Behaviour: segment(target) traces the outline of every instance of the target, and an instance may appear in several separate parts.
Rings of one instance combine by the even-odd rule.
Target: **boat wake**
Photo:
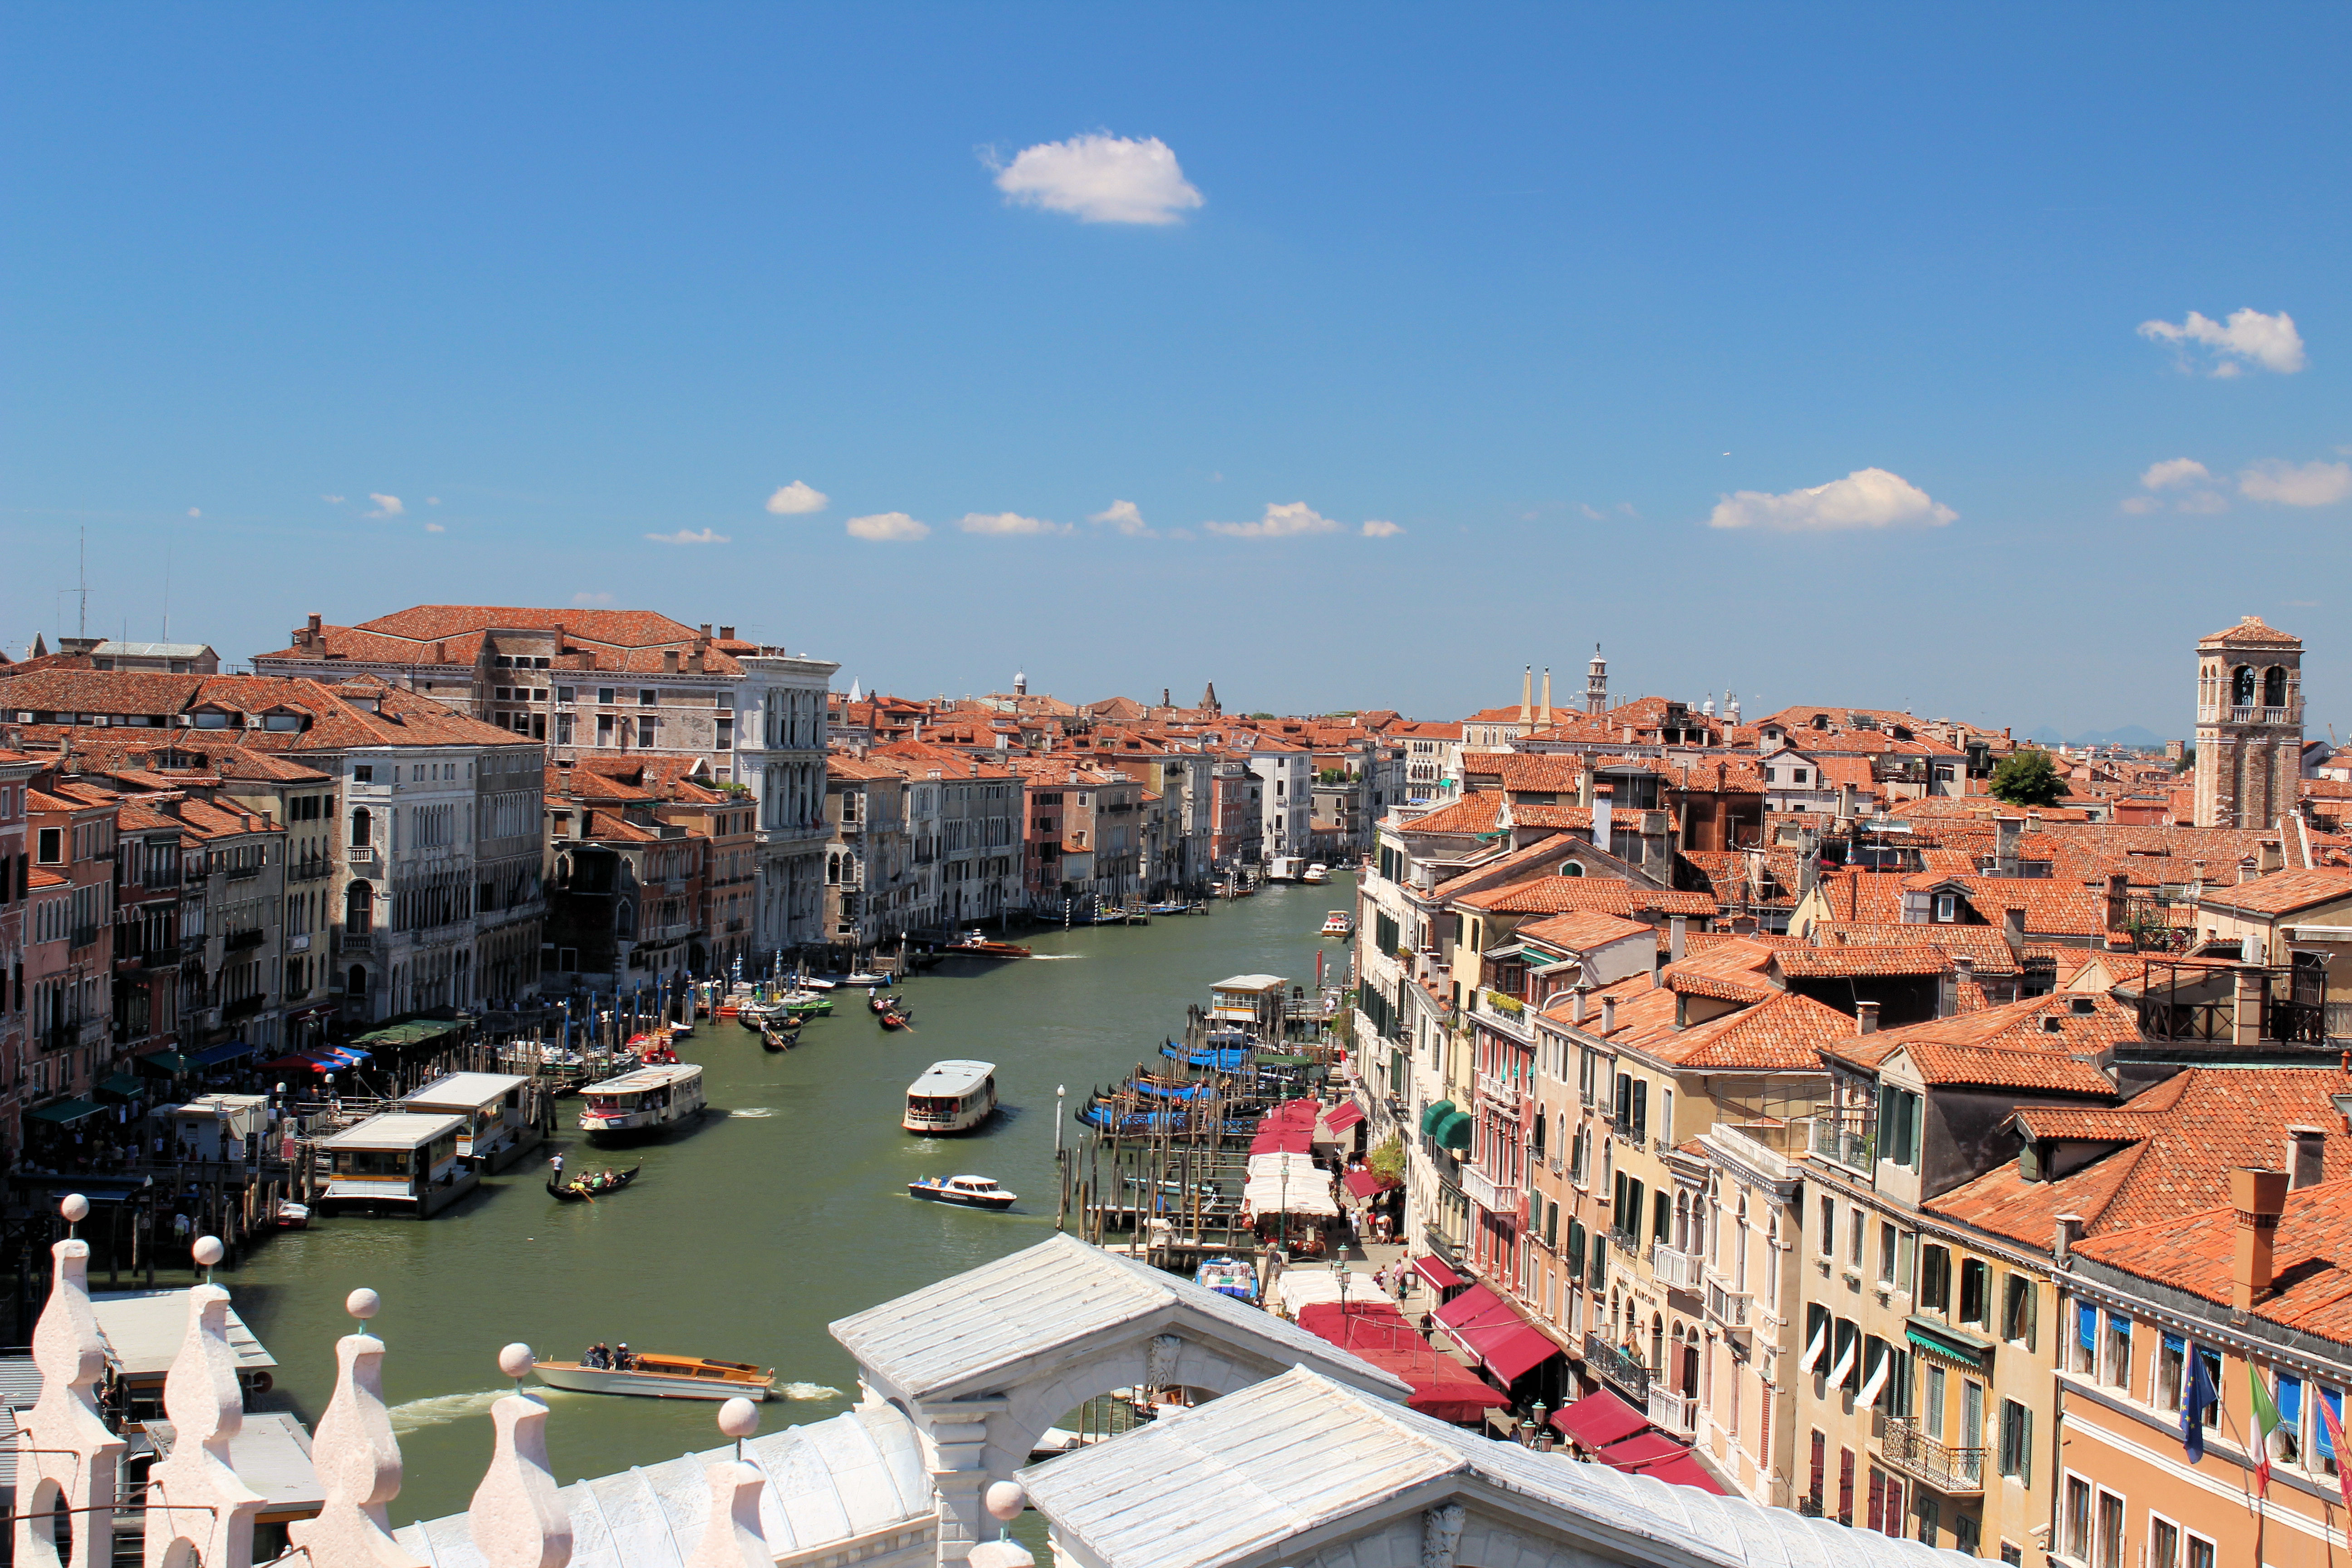
[[[730,1118],[762,1119],[772,1117],[777,1113],[772,1108],[738,1108],[730,1110],[727,1113]]]
[[[404,1435],[434,1426],[451,1423],[487,1412],[494,1402],[504,1395],[506,1390],[439,1395],[415,1400],[390,1408],[387,1413],[394,1434]]]
[[[1036,953],[1032,955],[1032,962],[1045,962],[1072,961],[1087,956],[1081,953]]]
[[[819,1384],[795,1381],[779,1385],[776,1392],[783,1398],[797,1400],[815,1400],[841,1397],[841,1390]]]

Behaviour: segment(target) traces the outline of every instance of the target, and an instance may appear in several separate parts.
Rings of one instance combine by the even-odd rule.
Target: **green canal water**
[[[825,1330],[828,1322],[1042,1239],[1055,1225],[1055,1086],[1067,1085],[1071,1107],[1150,1057],[1215,979],[1262,971],[1312,984],[1318,951],[1344,964],[1343,944],[1316,935],[1327,910],[1353,906],[1353,879],[1339,873],[1327,887],[1273,887],[1202,915],[1021,938],[1039,957],[994,964],[955,959],[908,984],[915,1028],[887,1034],[864,1011],[862,993],[842,994],[838,1016],[808,1023],[798,1048],[779,1057],[731,1023],[701,1026],[685,1056],[704,1064],[711,1115],[665,1142],[608,1154],[562,1133],[572,1170],[643,1159],[644,1173],[630,1190],[594,1204],[560,1205],[545,1195],[541,1166],[520,1166],[429,1222],[339,1218],[275,1238],[220,1281],[279,1363],[275,1390],[257,1402],[314,1420],[331,1394],[345,1295],[363,1284],[381,1292],[385,1389],[406,1461],[396,1523],[466,1508],[491,1448],[487,1405],[507,1386],[495,1367],[499,1347],[520,1340],[551,1357],[573,1358],[595,1340],[772,1365],[794,1395],[763,1406],[763,1430],[825,1418],[855,1400],[855,1366]],[[541,1391],[553,1410],[546,1429],[553,1468],[565,1482],[717,1446],[713,1405]],[[995,1061],[1003,1110],[982,1133],[953,1141],[917,1139],[898,1127],[906,1086],[931,1061],[954,1057]],[[916,1202],[904,1194],[912,1178],[969,1170],[994,1177],[1024,1195],[1011,1214],[992,1215]]]

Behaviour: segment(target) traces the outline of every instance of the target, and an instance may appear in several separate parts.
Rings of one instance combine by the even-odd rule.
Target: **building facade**
[[[2300,684],[2301,638],[2265,626],[2259,616],[2246,616],[2238,625],[2203,637],[2198,645],[2199,689],[2194,797],[2195,824],[2200,827],[2263,828],[2273,826],[2294,811],[2302,769],[2303,710]]]

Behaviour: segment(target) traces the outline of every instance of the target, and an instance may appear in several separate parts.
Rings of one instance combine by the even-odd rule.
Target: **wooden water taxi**
[[[580,1129],[600,1142],[618,1142],[664,1135],[678,1124],[700,1118],[705,1110],[703,1068],[695,1063],[641,1068],[588,1086],[582,1092],[586,1103],[578,1119]]]
[[[772,1396],[774,1371],[743,1363],[691,1357],[656,1354],[633,1354],[626,1367],[592,1367],[577,1362],[539,1361],[533,1369],[541,1380],[551,1386],[570,1391],[689,1399],[719,1400],[740,1397],[761,1402]]]
[[[974,930],[944,945],[943,952],[962,955],[1005,959],[1027,958],[1033,956],[1032,950],[1024,946],[984,939],[981,931]]]
[[[968,1174],[944,1178],[925,1178],[908,1184],[909,1195],[921,1200],[997,1211],[1008,1210],[1018,1197],[991,1178]]]
[[[908,1087],[902,1129],[911,1132],[937,1135],[967,1132],[985,1123],[997,1109],[992,1063],[974,1060],[948,1060],[935,1063]]]

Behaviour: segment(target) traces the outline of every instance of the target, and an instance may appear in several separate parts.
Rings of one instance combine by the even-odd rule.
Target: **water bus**
[[[908,1087],[902,1126],[907,1131],[929,1134],[948,1134],[972,1131],[987,1121],[997,1107],[993,1063],[973,1060],[949,1060],[935,1063]]]
[[[578,1119],[580,1128],[599,1142],[618,1142],[664,1135],[678,1124],[699,1118],[705,1110],[703,1069],[698,1064],[646,1066],[588,1086],[582,1091],[586,1103]]]

